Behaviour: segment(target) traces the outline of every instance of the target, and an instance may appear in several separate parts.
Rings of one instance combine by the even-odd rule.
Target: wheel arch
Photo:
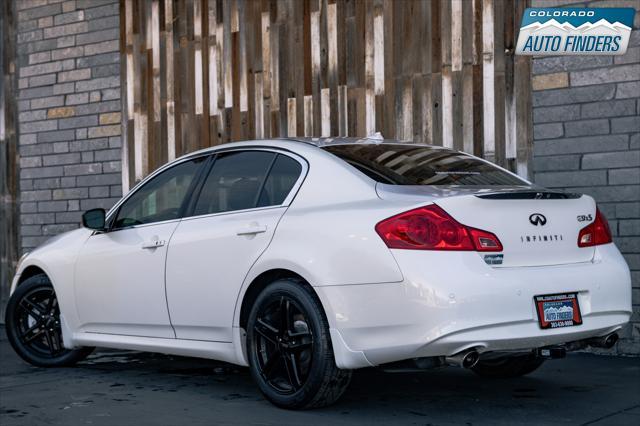
[[[34,265],[28,265],[22,272],[17,282],[17,286],[21,285],[23,282],[32,277],[41,274],[47,275],[48,278],[51,279],[50,278],[44,270],[38,266]]]
[[[24,283],[25,281],[34,276],[41,274],[45,275],[48,278],[52,285],[54,285],[51,275],[47,269],[37,261],[22,267],[20,271],[19,270],[14,278],[10,291],[10,294],[13,294],[17,287]]]
[[[291,270],[283,268],[277,268],[265,271],[256,276],[247,287],[242,297],[238,320],[238,327],[246,330],[249,314],[254,303],[261,291],[274,281],[281,279],[295,279],[300,281],[302,285],[306,285],[317,294],[307,279],[295,272]],[[322,308],[326,317],[326,312],[324,306]]]

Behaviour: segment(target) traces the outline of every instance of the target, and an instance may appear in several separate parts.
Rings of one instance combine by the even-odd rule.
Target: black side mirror
[[[86,211],[82,216],[82,225],[87,228],[95,230],[101,231],[105,230],[105,219],[106,213],[104,209],[100,208],[97,208]]]

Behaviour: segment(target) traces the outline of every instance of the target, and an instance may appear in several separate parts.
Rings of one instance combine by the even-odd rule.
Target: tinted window
[[[212,169],[204,184],[194,211],[194,215],[198,215],[253,208],[257,205],[258,197],[266,176],[275,158],[276,153],[261,151],[245,151],[222,154],[216,158]]]
[[[172,167],[156,176],[146,183],[124,202],[119,209],[114,225],[115,228],[119,228],[179,218],[182,205],[198,169],[204,161],[205,157],[184,162]]]
[[[481,160],[465,154],[443,149],[439,149],[422,146],[393,144],[339,145],[323,147],[328,151],[337,156],[378,182],[399,185],[528,185],[525,181]]]
[[[302,168],[299,162],[285,155],[279,154],[269,174],[259,198],[258,207],[261,207],[282,204],[287,197],[300,175]]]

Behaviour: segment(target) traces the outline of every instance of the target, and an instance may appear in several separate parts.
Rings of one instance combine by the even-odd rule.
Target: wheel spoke
[[[278,361],[282,359],[282,356],[280,352],[275,352],[271,354],[271,355],[265,363],[262,369],[262,373],[267,380],[271,379],[275,370],[275,368],[278,363]]]
[[[43,334],[44,330],[41,326],[40,328],[40,323],[36,323],[36,324],[24,332],[21,337],[22,337],[23,343],[27,344]]]
[[[280,330],[284,333],[291,333],[291,312],[290,301],[282,296],[280,303]]]
[[[64,348],[61,337],[61,333],[60,330],[54,329],[54,331],[50,333],[53,335],[53,340],[55,344],[56,348],[56,352],[60,352],[64,350]]]
[[[51,355],[54,355],[56,351],[55,350],[53,344],[53,340],[51,334],[48,330],[45,330],[44,332],[46,341],[49,348],[49,353],[50,351]]]
[[[36,321],[33,325],[23,332],[20,334],[23,336],[25,336],[31,333],[40,326],[43,322],[44,321]]]
[[[46,309],[46,312],[49,314],[53,314],[55,306],[54,306],[56,299],[55,295],[53,290],[51,290],[51,294],[50,294]]]
[[[278,341],[279,330],[261,319],[257,319],[256,324],[254,328],[256,332],[266,339],[272,343],[277,345]]]
[[[29,315],[37,321],[41,320],[44,313],[41,306],[31,301],[26,298],[21,300],[20,305]]]
[[[288,376],[289,382],[294,389],[297,390],[301,387],[302,383],[299,376],[296,358],[294,353],[283,354],[284,362],[286,371]]]

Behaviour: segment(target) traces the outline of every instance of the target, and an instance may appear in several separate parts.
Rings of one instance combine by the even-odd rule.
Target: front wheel
[[[478,376],[494,378],[511,378],[523,376],[533,372],[537,369],[544,363],[544,359],[531,354],[522,354],[518,355],[507,356],[491,359],[484,360],[480,359],[472,369]]]
[[[319,301],[313,290],[304,283],[293,279],[282,279],[267,286],[258,297],[249,315],[247,330],[247,350],[251,373],[265,397],[274,404],[282,408],[295,409],[315,408],[329,405],[336,401],[345,391],[351,379],[351,371],[338,369],[335,363],[329,332],[328,323]]]
[[[5,320],[7,336],[10,343],[17,354],[27,362],[40,367],[58,367],[71,365],[85,358],[92,352],[93,348],[66,349],[63,344],[60,320],[60,310],[55,292],[47,276],[42,273],[29,278],[19,285],[10,298],[7,305]]]

